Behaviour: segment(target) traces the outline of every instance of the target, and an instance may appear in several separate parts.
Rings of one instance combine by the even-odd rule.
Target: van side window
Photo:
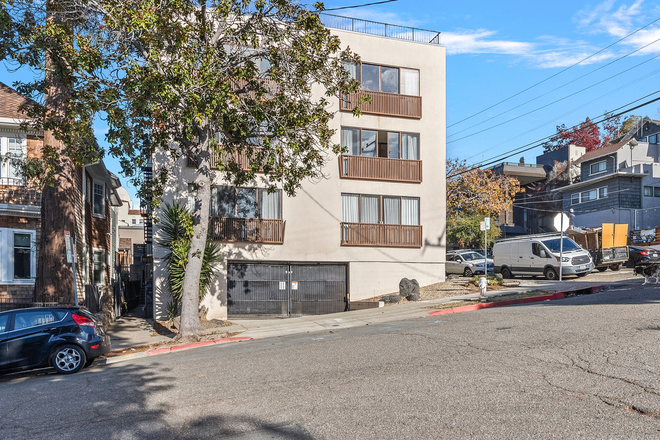
[[[532,253],[537,256],[540,257],[541,257],[541,248],[540,243],[532,243]]]

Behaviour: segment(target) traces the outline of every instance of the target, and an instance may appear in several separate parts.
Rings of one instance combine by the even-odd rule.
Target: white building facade
[[[347,310],[351,302],[397,291],[401,278],[417,279],[421,286],[445,280],[446,178],[445,48],[440,43],[440,34],[400,27],[385,27],[383,36],[337,29],[360,29],[366,22],[327,15],[323,20],[341,40],[342,44],[361,56],[362,65],[348,67],[362,83],[362,91],[334,102],[336,115],[331,124],[336,131],[333,141],[348,149],[342,156],[330,155],[323,171],[326,178],[316,182],[306,181],[294,197],[288,197],[281,191],[269,195],[259,181],[243,188],[234,188],[219,179],[214,184],[209,234],[220,244],[224,258],[220,266],[220,275],[211,292],[202,301],[209,319],[225,319],[229,316],[318,314]],[[173,170],[163,198],[164,202],[185,202],[188,198],[188,183],[194,180],[195,170],[182,160],[173,166],[156,156],[153,161],[154,172],[165,166]],[[154,244],[154,317],[162,318],[169,300],[164,249]],[[360,94],[370,94],[372,103],[362,105],[363,116],[355,118],[349,110]],[[153,229],[158,242],[158,222]]]

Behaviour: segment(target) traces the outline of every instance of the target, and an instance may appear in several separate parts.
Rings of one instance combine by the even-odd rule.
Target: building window
[[[105,217],[105,185],[103,184],[93,183],[93,212],[94,216],[101,217]]]
[[[660,187],[654,187],[654,197],[660,197]]]
[[[347,150],[347,154],[355,156],[377,157],[403,159],[410,160],[419,160],[419,134],[361,129],[359,128],[342,127],[341,132],[341,146]]]
[[[105,256],[105,250],[95,249],[93,251],[93,277],[92,282],[96,285],[105,285],[105,271],[106,267]]]
[[[591,175],[601,173],[606,171],[607,165],[607,161],[602,161],[600,162],[594,163],[590,165],[590,173]]]
[[[376,65],[374,64],[363,64],[357,65],[353,63],[344,62],[344,67],[350,74],[352,78],[361,83],[361,88],[364,90],[404,95],[419,96],[420,92],[419,87],[420,82],[419,75],[419,70]]]
[[[571,195],[571,205],[592,201],[600,199],[607,198],[608,194],[607,186],[595,189],[589,190],[577,193]]]
[[[342,222],[349,223],[378,224],[401,225],[420,225],[419,198],[407,197],[352,194],[342,194]]]
[[[644,186],[644,196],[647,197],[653,197],[654,193],[654,187],[650,186]]]
[[[25,160],[27,156],[27,140],[23,138],[18,138],[11,137],[7,138],[0,138],[0,155],[3,157],[0,165],[0,176],[2,179],[2,184],[9,185],[24,185],[24,181],[20,167],[20,162]]]
[[[270,193],[265,188],[249,188],[222,186],[212,187],[211,205],[210,209],[212,217],[263,219],[282,219],[282,191],[280,190]]]
[[[133,217],[132,222],[133,225],[137,224],[137,220],[134,218]]]
[[[28,233],[16,233],[12,234],[14,238],[13,243],[13,279],[17,280],[32,279],[32,234]]]
[[[659,135],[655,134],[648,137],[648,142],[654,144],[658,143],[658,139]]]

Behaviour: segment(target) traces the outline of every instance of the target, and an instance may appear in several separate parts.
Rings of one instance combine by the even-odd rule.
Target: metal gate
[[[228,314],[233,316],[242,315],[277,315],[281,316],[326,314],[344,311],[348,308],[347,264],[279,264],[257,263],[229,263],[227,279]]]

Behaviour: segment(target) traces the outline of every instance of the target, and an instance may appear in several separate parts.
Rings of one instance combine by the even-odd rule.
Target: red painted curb
[[[147,355],[150,356],[162,354],[176,351],[183,350],[200,347],[212,345],[233,342],[238,342],[253,339],[249,337],[230,337],[228,338],[224,338],[213,340],[196,342],[194,343],[184,344],[161,348],[151,350],[147,351]]]
[[[569,291],[567,292],[556,292],[552,294],[534,297],[522,298],[513,300],[489,303],[470,305],[429,312],[429,316],[434,316],[471,311],[487,308],[489,308],[524,303],[537,302],[560,299],[564,298],[573,291]],[[591,286],[589,289],[590,293],[596,293],[602,290],[604,286]],[[575,289],[578,290],[585,290],[583,289]]]

